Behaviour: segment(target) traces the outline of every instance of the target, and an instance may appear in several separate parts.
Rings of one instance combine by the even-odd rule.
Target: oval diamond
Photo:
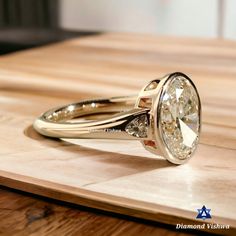
[[[181,75],[177,75],[167,80],[161,95],[159,105],[159,128],[161,136],[169,152],[175,158],[183,160],[189,158],[196,148],[198,142],[200,129],[200,102],[198,94],[194,85],[191,80]]]

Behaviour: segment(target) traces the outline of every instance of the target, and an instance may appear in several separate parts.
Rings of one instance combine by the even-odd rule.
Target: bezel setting
[[[192,157],[196,150],[197,145],[199,141],[199,139],[201,128],[201,104],[199,95],[197,90],[194,84],[190,78],[184,74],[179,72],[177,72],[167,75],[160,80],[156,80],[151,82],[146,86],[142,90],[140,93],[136,103],[136,107],[150,107],[150,119],[149,134],[150,140],[145,140],[141,141],[144,147],[149,151],[155,154],[163,156],[172,163],[177,164],[182,164],[188,161]],[[196,99],[198,104],[197,115],[198,122],[197,127],[197,137],[194,145],[189,153],[184,158],[175,154],[170,148],[165,140],[164,134],[161,125],[161,113],[163,98],[163,96],[166,92],[170,86],[173,81],[178,78],[183,78],[183,80],[187,81],[188,85],[194,92],[196,97],[193,99]],[[145,89],[150,88],[150,83],[154,89]],[[153,86],[153,83],[157,83],[157,86]],[[145,103],[142,101],[149,101]]]
[[[182,164],[189,160],[193,155],[196,149],[199,139],[201,128],[201,104],[199,95],[195,86],[189,77],[184,74],[179,72],[175,72],[160,79],[153,80],[142,89],[138,96],[126,96],[98,99],[92,99],[53,108],[47,111],[35,120],[33,125],[36,131],[43,135],[50,137],[62,138],[111,139],[139,140],[147,150],[166,159],[170,162],[176,164]]]

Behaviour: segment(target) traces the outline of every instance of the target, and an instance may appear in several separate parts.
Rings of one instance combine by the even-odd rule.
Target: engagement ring
[[[71,104],[49,110],[37,119],[34,123],[34,127],[40,134],[51,137],[62,138],[69,138],[106,139],[128,139],[139,140],[147,150],[155,154],[163,156],[169,161],[176,164],[181,164],[190,159],[196,149],[199,139],[201,123],[201,105],[199,95],[195,86],[188,76],[180,72],[176,72],[165,76],[161,79],[154,80],[147,84],[141,91],[137,97],[132,96],[124,97],[117,97],[106,99],[89,100]]]

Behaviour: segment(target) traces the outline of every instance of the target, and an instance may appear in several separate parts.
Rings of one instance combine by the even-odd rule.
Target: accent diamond
[[[128,123],[125,128],[125,131],[129,134],[135,137],[142,138],[143,138],[147,137],[148,121],[147,117],[146,115],[142,115],[135,118]]]
[[[160,130],[164,141],[168,149],[173,156],[180,159],[185,159],[189,157],[195,149],[198,141],[200,122],[200,117],[199,113],[200,107],[200,102],[195,88],[190,81],[186,78],[182,76],[178,76],[171,80],[162,94],[160,104]]]

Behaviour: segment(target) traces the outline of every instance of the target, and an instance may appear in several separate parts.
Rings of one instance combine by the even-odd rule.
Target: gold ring
[[[179,72],[175,72],[158,79],[152,81],[142,89],[138,96],[117,97],[106,99],[88,100],[52,109],[46,112],[34,121],[34,127],[40,134],[51,137],[62,138],[84,138],[89,139],[93,138],[100,139],[131,139],[141,141],[144,147],[153,153],[163,156],[169,161],[176,164],[183,164],[192,157],[199,141],[201,125],[201,108],[200,97],[194,84],[189,77],[184,74]]]

